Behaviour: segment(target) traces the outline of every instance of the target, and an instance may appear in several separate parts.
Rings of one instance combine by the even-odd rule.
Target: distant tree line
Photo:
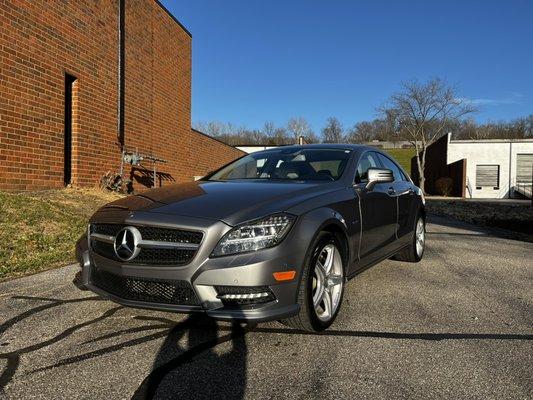
[[[194,128],[204,133],[217,138],[231,145],[268,145],[272,146],[292,144],[297,143],[300,136],[303,137],[306,143],[319,143],[320,139],[314,132],[305,118],[301,117],[290,118],[285,126],[277,126],[273,121],[266,121],[261,129],[250,129],[241,125],[235,125],[229,122],[212,121],[206,122],[198,122],[192,125]]]
[[[283,145],[296,143],[301,135],[307,143],[367,143],[375,140],[392,142],[407,141],[411,139],[407,131],[403,128],[397,110],[386,107],[380,110],[380,116],[370,121],[361,121],[348,128],[344,128],[341,122],[335,117],[329,117],[318,135],[313,131],[305,118],[301,117],[290,118],[285,126],[276,126],[274,122],[268,120],[261,129],[249,129],[245,126],[224,122],[215,121],[194,123],[194,128],[231,145]],[[531,115],[509,121],[478,123],[473,119],[447,118],[442,128],[438,130],[437,138],[448,132],[452,132],[454,139],[508,139],[533,138],[533,113]]]

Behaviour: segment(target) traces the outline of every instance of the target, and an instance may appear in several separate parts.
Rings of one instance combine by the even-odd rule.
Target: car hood
[[[172,185],[150,190],[112,202],[103,207],[102,211],[109,211],[114,209],[132,211],[146,211],[191,217],[204,218],[222,221],[232,226],[242,222],[273,213],[281,212],[305,200],[343,188],[338,182],[315,182],[311,183],[299,182],[231,181],[200,181],[181,184]]]

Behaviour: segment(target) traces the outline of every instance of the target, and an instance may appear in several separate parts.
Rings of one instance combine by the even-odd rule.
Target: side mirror
[[[393,173],[390,169],[370,168],[368,170],[368,181],[365,187],[366,190],[369,191],[373,190],[374,186],[379,183],[388,183],[394,181],[394,177]]]

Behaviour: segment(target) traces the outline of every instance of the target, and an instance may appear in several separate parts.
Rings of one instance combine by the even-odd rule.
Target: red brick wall
[[[186,178],[190,179],[196,176],[202,176],[233,160],[246,154],[238,149],[220,142],[212,138],[193,129],[190,136],[190,140],[187,148],[189,153],[187,157],[190,161],[188,168],[189,174]],[[202,148],[202,152],[197,150]]]
[[[0,190],[33,190],[63,187],[64,76],[68,73],[76,77],[73,100],[73,153],[72,182],[79,186],[96,186],[103,172],[118,171],[120,163],[120,148],[117,137],[117,114],[118,0],[83,0],[71,1],[49,0],[0,0]],[[191,89],[191,37],[155,0],[126,0],[125,145],[130,149],[138,148],[140,152],[150,153],[170,161],[158,167],[170,178],[162,183],[187,181],[239,156],[243,153],[191,130],[190,111]]]

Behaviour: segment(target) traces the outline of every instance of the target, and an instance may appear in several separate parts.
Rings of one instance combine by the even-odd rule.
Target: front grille
[[[198,249],[192,249],[143,247],[136,258],[128,262],[128,264],[161,265],[185,265],[192,261]],[[164,242],[187,243],[199,245],[203,237],[203,233],[183,230],[153,227],[139,226],[135,227],[140,231],[143,240]],[[115,253],[113,244],[92,239],[91,242],[91,248],[95,253],[118,262],[122,262]],[[110,236],[115,236],[127,225],[113,224],[92,224],[90,232]]]
[[[199,305],[199,301],[194,291],[189,283],[185,281],[176,281],[120,276],[97,268],[93,268],[91,274],[91,280],[94,285],[99,288],[122,299],[135,301],[179,305],[186,305],[190,306]]]
[[[164,228],[144,226],[135,226],[140,232],[143,239],[147,240],[169,242],[200,244],[202,240],[203,236],[202,232],[189,231],[185,230]],[[118,232],[128,225],[114,224],[93,224],[91,227],[91,233],[97,233],[112,236],[117,236]]]
[[[184,265],[189,263],[195,256],[196,250],[180,249],[169,249],[147,248],[142,248],[138,256],[133,260],[126,262],[129,264],[166,265]],[[92,249],[95,253],[118,262],[124,262],[117,257],[115,253],[113,244],[92,240]]]

